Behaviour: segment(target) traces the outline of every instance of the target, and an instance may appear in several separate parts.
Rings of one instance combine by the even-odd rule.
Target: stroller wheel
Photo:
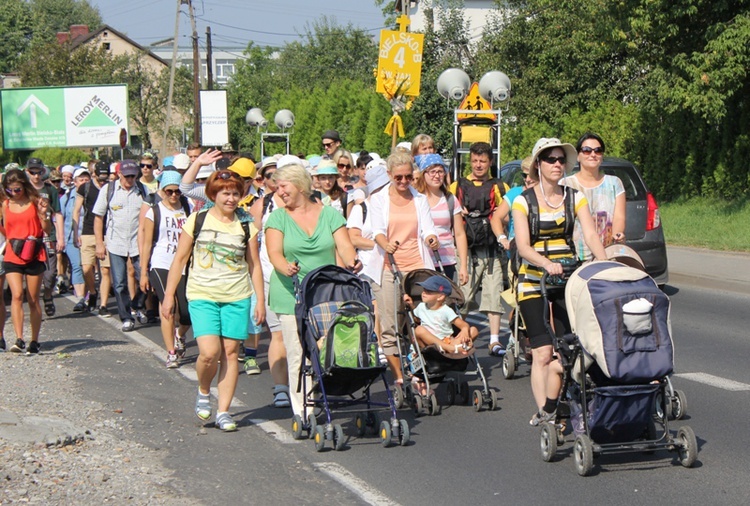
[[[551,462],[553,459],[556,453],[558,445],[556,430],[555,426],[551,423],[544,423],[541,428],[540,437],[540,443],[542,460],[546,462]]]
[[[488,389],[489,407],[489,411],[493,411],[497,409],[498,400],[497,398],[497,394],[494,390]]]
[[[513,379],[516,369],[516,359],[513,348],[508,348],[503,358],[502,365],[503,374],[505,379]]]
[[[323,426],[316,426],[314,433],[314,440],[316,451],[320,452],[324,449],[325,445],[325,430]]]
[[[687,411],[687,400],[684,392],[680,390],[674,390],[674,396],[671,400],[671,404],[672,418],[676,420],[682,419],[685,415]]]
[[[357,437],[362,437],[365,435],[367,427],[366,414],[360,412],[355,415],[355,424],[357,432]]]
[[[461,399],[463,405],[468,405],[470,401],[470,393],[469,389],[468,382],[464,381],[460,383],[459,395]]]
[[[377,435],[379,426],[379,420],[377,412],[367,412],[365,416],[366,427],[371,430],[372,435]]]
[[[447,385],[448,401],[448,405],[452,405],[455,403],[456,399],[456,385],[454,381],[449,381]]]
[[[399,442],[401,446],[407,446],[410,441],[410,430],[407,421],[403,419],[399,419]]]
[[[680,462],[684,467],[689,468],[693,466],[697,458],[698,449],[696,437],[691,427],[687,426],[682,426],[678,429],[677,438],[677,449]]]
[[[396,409],[400,409],[403,408],[405,399],[404,393],[402,387],[398,385],[394,385],[392,388],[392,392]]]
[[[481,392],[479,390],[475,390],[473,393],[473,406],[475,411],[478,412],[482,410],[483,406],[483,401]]]
[[[317,425],[317,421],[315,415],[311,412],[308,416],[309,436],[310,438],[314,438],[316,433]]]
[[[577,473],[581,476],[588,476],[591,472],[593,468],[593,445],[591,439],[586,434],[577,435],[574,445],[573,454],[574,452],[575,464]]]
[[[294,440],[298,440],[302,438],[303,427],[302,418],[298,415],[294,415],[292,419],[292,433]]]
[[[344,448],[345,438],[343,429],[340,424],[334,425],[333,438],[334,451],[339,451]]]
[[[437,398],[434,392],[431,392],[428,399],[430,410],[429,415],[434,416],[438,414],[440,410],[440,407],[437,401]]]
[[[424,403],[423,398],[419,395],[418,394],[414,396],[413,402],[413,406],[414,412],[416,417],[422,416],[424,408]]]
[[[383,420],[380,425],[380,435],[381,443],[383,447],[389,447],[391,444],[392,433],[391,430],[390,422],[386,420]]]

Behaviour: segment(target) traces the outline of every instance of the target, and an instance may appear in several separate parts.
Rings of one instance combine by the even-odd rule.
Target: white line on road
[[[750,391],[750,384],[743,383],[716,376],[706,373],[699,372],[697,373],[686,373],[676,374],[673,376],[694,381],[729,391]]]
[[[376,506],[398,506],[398,504],[382,494],[378,491],[362,480],[358,478],[341,466],[334,463],[314,463],[313,466],[357,495],[368,504]]]
[[[282,426],[275,422],[264,419],[251,419],[250,421],[253,425],[257,426],[265,432],[270,435],[283,444],[296,444],[298,441],[294,439],[291,433],[283,428]]]

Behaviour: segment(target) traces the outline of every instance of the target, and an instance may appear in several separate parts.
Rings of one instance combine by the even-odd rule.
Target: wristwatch
[[[502,234],[497,236],[497,240],[498,244],[501,240],[507,239],[507,236],[504,234]]]

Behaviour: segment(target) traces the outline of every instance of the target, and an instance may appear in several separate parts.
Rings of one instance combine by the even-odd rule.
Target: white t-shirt
[[[369,210],[363,221],[363,206],[355,204],[352,208],[346,224],[347,229],[354,228],[360,229],[363,238],[373,240],[373,233],[371,225],[371,219]],[[363,265],[363,267],[370,264],[373,260],[374,249],[366,250],[357,249],[358,256]],[[365,201],[362,205],[368,206],[369,202]]]
[[[414,315],[421,319],[421,325],[438,338],[442,339],[453,336],[453,329],[452,322],[459,316],[450,307],[444,304],[436,310],[429,309],[424,302],[421,302],[414,311]]]
[[[187,217],[182,207],[175,211],[168,208],[161,202],[159,202],[160,221],[159,225],[158,236],[151,254],[150,263],[150,268],[154,269],[156,268],[169,270],[175,256],[182,228],[187,219]],[[154,221],[154,209],[150,208],[145,215],[146,219]]]

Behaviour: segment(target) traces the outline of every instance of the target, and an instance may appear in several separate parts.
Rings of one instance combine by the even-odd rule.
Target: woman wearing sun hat
[[[529,422],[532,426],[555,419],[557,400],[562,383],[562,368],[558,360],[553,360],[552,340],[544,325],[544,306],[540,291],[540,280],[544,272],[554,276],[563,274],[562,260],[575,260],[576,252],[572,250],[572,227],[565,227],[566,221],[577,218],[581,225],[586,243],[596,259],[602,260],[606,258],[603,246],[598,239],[585,194],[559,184],[566,172],[572,171],[576,154],[574,147],[555,138],[540,138],[533,148],[531,172],[538,173],[539,184],[525,191],[514,200],[512,208],[517,248],[523,263],[519,269],[518,288],[519,306],[524,319],[532,350],[531,388],[538,410]],[[569,330],[563,290],[555,290],[547,294],[553,309],[554,327],[558,334]],[[532,245],[530,225],[532,221],[538,224],[537,238]],[[567,216],[571,202],[575,216]],[[538,214],[531,220],[529,216],[535,209]]]

